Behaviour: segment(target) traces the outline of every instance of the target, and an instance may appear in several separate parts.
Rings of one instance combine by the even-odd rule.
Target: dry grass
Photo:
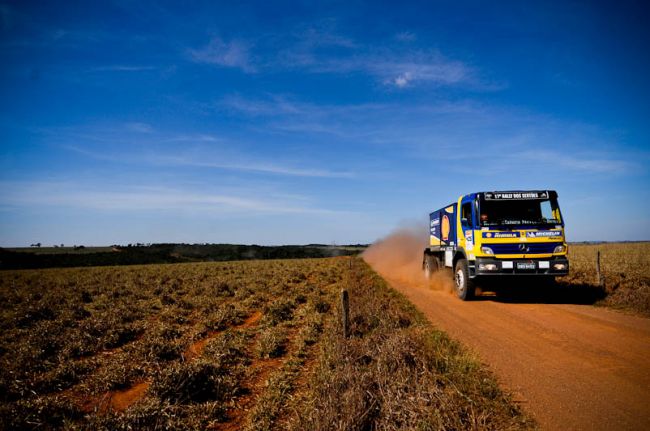
[[[587,245],[579,244],[569,245],[569,258],[571,267],[569,276],[559,279],[564,283],[571,285],[591,286],[596,287],[598,283],[596,276],[596,261],[597,251],[601,252],[601,270],[604,277],[604,290],[607,296],[597,304],[636,313],[650,317],[650,242],[642,243],[614,243]]]
[[[349,279],[351,338],[344,341],[338,321],[328,321],[311,378],[298,400],[291,404],[292,414],[288,422],[288,428],[294,430],[357,430],[530,429],[536,427],[498,386],[493,376],[459,344],[431,326],[421,314],[402,296],[393,290],[361,260],[357,260]]]
[[[351,271],[348,258],[184,264],[0,272],[0,429],[240,429],[257,430],[294,429],[521,429],[533,426],[498,387],[493,377],[457,344],[429,326],[409,303],[390,288],[359,258]],[[340,336],[338,294],[344,286],[351,292],[351,338],[346,341]]]
[[[233,408],[243,398],[257,399],[263,382],[257,382],[261,368],[267,375],[291,359],[298,350],[289,345],[289,334],[311,325],[313,303],[332,307],[337,284],[343,281],[344,263],[339,259],[234,262],[20,271],[0,271],[0,429],[46,428],[121,429],[157,428],[200,429],[230,421]],[[126,404],[114,402],[137,387],[144,392]],[[317,344],[320,333],[305,332],[304,346]],[[278,361],[268,368],[270,359]]]

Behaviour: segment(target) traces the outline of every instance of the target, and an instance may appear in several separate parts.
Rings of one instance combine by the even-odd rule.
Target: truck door
[[[464,248],[468,255],[474,251],[474,231],[476,216],[475,212],[474,197],[473,195],[469,195],[462,198],[461,203],[461,207],[459,212],[460,218],[459,246]]]

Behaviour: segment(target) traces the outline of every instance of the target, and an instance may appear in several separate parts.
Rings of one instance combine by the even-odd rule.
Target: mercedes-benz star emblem
[[[523,252],[528,252],[529,250],[529,246],[526,244],[519,244],[519,250]]]

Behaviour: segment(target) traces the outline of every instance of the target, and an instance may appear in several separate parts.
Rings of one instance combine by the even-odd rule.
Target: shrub
[[[263,331],[260,335],[257,343],[256,350],[257,356],[261,358],[274,358],[282,356],[286,351],[287,334],[284,329],[277,327],[271,327]]]
[[[295,308],[295,304],[291,301],[284,299],[280,299],[275,301],[270,305],[266,311],[265,316],[268,321],[273,325],[276,325],[281,322],[291,320],[293,316],[293,312]]]

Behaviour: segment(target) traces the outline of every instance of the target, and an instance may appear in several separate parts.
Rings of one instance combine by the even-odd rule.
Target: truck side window
[[[552,223],[556,223],[560,221],[558,219],[557,221],[550,201],[542,201],[541,204],[541,214],[542,220],[543,222]]]
[[[461,219],[464,220],[462,224],[467,227],[471,226],[473,225],[472,220],[471,202],[467,202],[467,203],[462,204],[461,211]]]

